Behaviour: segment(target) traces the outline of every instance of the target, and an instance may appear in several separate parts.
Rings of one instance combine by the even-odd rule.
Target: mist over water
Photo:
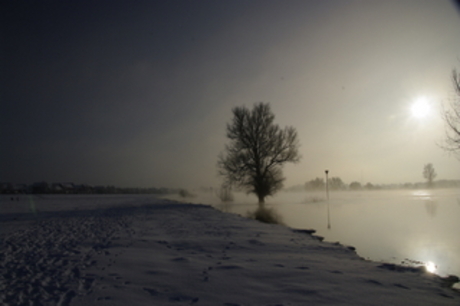
[[[354,246],[361,257],[368,259],[393,263],[416,264],[433,262],[436,267],[435,273],[443,276],[450,274],[460,275],[460,244],[457,239],[460,228],[460,189],[455,189],[429,190],[353,191],[330,192],[329,213],[330,230],[328,226],[328,204],[325,192],[281,192],[274,197],[267,199],[267,206],[275,209],[282,217],[285,224],[290,227],[315,230],[328,241]],[[221,210],[246,216],[248,212],[257,209],[256,197],[236,193],[234,202],[222,203],[211,191],[186,200],[198,203],[210,204]]]

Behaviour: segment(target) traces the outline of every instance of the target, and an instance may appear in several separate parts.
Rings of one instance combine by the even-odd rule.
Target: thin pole
[[[326,185],[327,203],[327,224],[328,222],[327,228],[330,229],[331,229],[330,218],[330,205],[329,196],[328,179],[328,170],[325,170],[326,178]]]

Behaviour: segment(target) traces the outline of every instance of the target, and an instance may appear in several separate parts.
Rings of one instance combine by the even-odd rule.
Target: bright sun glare
[[[427,117],[430,114],[431,110],[430,106],[426,97],[420,97],[412,104],[411,109],[411,113],[413,117],[420,119]]]
[[[432,262],[430,261],[425,264],[425,266],[426,270],[431,273],[435,273],[437,269],[436,265]]]

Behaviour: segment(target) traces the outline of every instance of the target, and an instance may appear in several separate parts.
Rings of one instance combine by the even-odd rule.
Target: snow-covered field
[[[322,242],[310,234],[277,225],[267,225],[232,214],[226,214],[204,205],[185,204],[159,199],[149,196],[38,196],[0,197],[0,270],[0,305],[256,305],[460,305],[460,293],[447,287],[447,283],[437,276],[418,269],[408,268],[362,260],[352,249],[341,245]]]

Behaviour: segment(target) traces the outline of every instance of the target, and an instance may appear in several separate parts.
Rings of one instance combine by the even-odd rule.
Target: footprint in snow
[[[367,281],[367,282],[377,285],[382,285],[382,283],[376,280],[370,279],[368,280]]]
[[[448,295],[443,293],[439,293],[439,295],[446,298],[453,299],[454,297]]]
[[[204,270],[203,269],[202,273],[203,279],[201,280],[205,282],[209,281],[209,277],[208,270],[210,270],[209,268]]]
[[[89,291],[93,284],[95,280],[94,278],[90,277],[86,277],[79,280],[78,293],[81,295]]]
[[[70,301],[76,296],[76,293],[72,290],[70,290],[68,291],[62,295],[61,296],[57,304],[57,306],[65,306],[69,305]]]
[[[393,286],[400,288],[408,290],[410,290],[410,288],[401,284],[397,283],[396,283],[392,285],[395,285]]]
[[[179,302],[190,301],[190,304],[194,304],[194,303],[198,302],[199,298],[197,297],[193,297],[186,295],[178,293],[176,294],[174,294],[169,297],[169,300],[175,302]]]
[[[222,265],[217,267],[214,269],[221,270],[229,270],[242,269],[242,267],[235,265]]]
[[[180,262],[187,262],[188,260],[187,258],[183,257],[178,257],[171,259],[171,261]]]
[[[110,296],[107,296],[103,297],[99,297],[95,300],[98,301],[107,300],[111,300],[111,297]]]
[[[248,240],[249,243],[253,245],[262,246],[266,245],[265,244],[261,242],[260,241],[255,239],[250,239],[252,240]]]

